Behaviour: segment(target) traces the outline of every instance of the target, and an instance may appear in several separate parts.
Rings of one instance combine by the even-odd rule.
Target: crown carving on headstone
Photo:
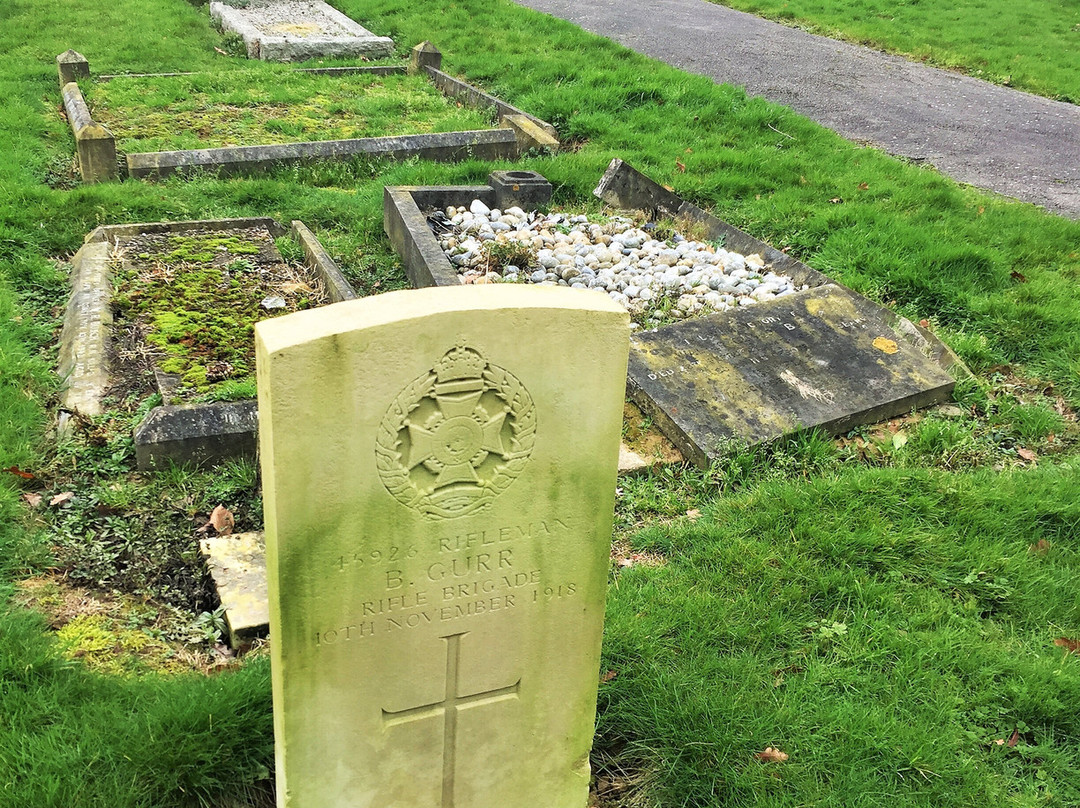
[[[476,379],[481,378],[487,362],[478,352],[473,349],[460,345],[446,353],[436,364],[434,368],[439,383],[470,379]]]

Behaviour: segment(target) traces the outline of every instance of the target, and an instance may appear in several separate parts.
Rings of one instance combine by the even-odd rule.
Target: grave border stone
[[[831,284],[848,289],[842,284],[789,255],[723,221],[680,197],[649,178],[619,158],[613,158],[593,193],[598,199],[618,209],[643,211],[655,218],[685,218],[704,226],[711,240],[722,240],[725,248],[746,255],[758,253],[775,273],[790,276],[796,285],[814,287]],[[971,373],[955,353],[931,331],[902,317],[892,310],[882,307],[891,328],[942,368],[958,377],[972,377]]]
[[[60,398],[60,431],[65,434],[71,427],[72,412],[91,417],[103,411],[102,400],[109,381],[108,354],[112,323],[110,266],[116,245],[123,239],[141,234],[232,230],[263,226],[273,238],[289,233],[303,249],[307,268],[323,283],[332,302],[354,299],[357,295],[313,233],[301,221],[293,221],[288,229],[271,218],[259,217],[99,226],[85,237],[83,245],[72,259],[72,288],[61,331],[58,370],[63,386]],[[172,462],[209,464],[235,456],[255,457],[258,412],[254,400],[189,405],[163,405],[153,408],[135,430],[136,461],[141,471],[162,468]]]
[[[221,0],[211,0],[209,7],[210,16],[225,30],[237,34],[243,39],[249,59],[287,62],[318,58],[364,57],[381,58],[391,55],[394,45],[393,40],[389,37],[375,35],[356,21],[321,0],[317,0],[320,14],[349,33],[345,35],[329,35],[317,37],[281,36],[268,35],[249,20],[245,10],[248,4],[237,7]]]
[[[491,172],[486,186],[384,186],[384,230],[401,260],[410,283],[416,288],[435,286],[460,286],[459,274],[443,253],[422,211],[470,204],[476,198],[490,207],[504,209],[513,205],[529,209],[547,205],[550,201],[553,186],[538,172],[510,170]]]
[[[413,47],[409,67],[394,65],[317,68],[299,68],[295,71],[329,76],[361,73],[391,75],[410,72],[427,76],[441,93],[468,107],[492,111],[497,119],[496,129],[333,140],[126,154],[120,167],[126,176],[141,179],[159,179],[175,173],[188,174],[204,170],[226,176],[256,174],[276,167],[329,159],[340,160],[361,157],[397,160],[415,158],[446,162],[476,159],[491,161],[516,158],[527,152],[538,150],[556,151],[561,146],[553,126],[441,70],[442,53],[427,40]],[[71,82],[61,85],[69,118],[78,146],[84,181],[92,182],[118,178],[115,136],[105,127],[92,120],[78,83]],[[61,78],[76,71],[81,78],[90,79],[89,64],[77,52],[69,51],[57,57]],[[165,73],[161,74],[126,74],[139,78],[186,76],[194,73]],[[108,81],[125,74],[107,74],[96,79]]]

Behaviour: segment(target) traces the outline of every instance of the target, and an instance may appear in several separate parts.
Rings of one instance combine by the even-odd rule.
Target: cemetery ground
[[[608,806],[1080,805],[1080,595],[1077,590],[1080,462],[1075,408],[1080,407],[1080,224],[957,185],[935,173],[851,144],[779,107],[663,66],[557,21],[502,2],[341,2],[338,7],[404,49],[426,38],[437,42],[447,69],[556,125],[567,151],[502,165],[362,162],[294,167],[247,179],[196,178],[77,186],[70,182],[72,145],[60,108],[53,57],[73,46],[102,73],[249,70],[251,63],[215,52],[226,44],[208,23],[206,8],[180,0],[95,0],[75,5],[23,0],[2,10],[0,145],[0,545],[0,806],[266,806],[273,760],[269,666],[258,650],[237,661],[216,650],[214,602],[196,559],[196,532],[218,503],[229,507],[240,530],[259,526],[261,509],[254,466],[237,462],[215,472],[134,472],[130,412],[85,424],[69,442],[54,441],[56,336],[67,293],[65,264],[86,233],[101,224],[238,216],[301,219],[316,232],[361,295],[402,288],[406,282],[381,228],[383,185],[476,184],[494,167],[535,169],[554,183],[556,205],[595,211],[590,192],[610,160],[618,155],[695,203],[917,322],[924,319],[976,373],[949,405],[830,440],[808,433],[757,451],[732,445],[711,469],[668,467],[620,482],[593,765],[597,803]],[[589,350],[571,335],[551,352]]]
[[[489,128],[493,122],[483,113],[462,107],[445,98],[424,76],[381,76],[359,74],[315,75],[298,72],[288,65],[253,61],[238,69],[209,71],[191,76],[117,78],[92,84],[86,100],[96,121],[108,127],[117,138],[118,152],[147,152],[369,137],[430,132],[447,132]]]
[[[1050,0],[1026,0],[1017,3],[1006,0],[967,4],[955,4],[861,0],[840,3],[835,0],[724,0],[723,5],[804,29],[815,33],[908,56],[932,65],[955,70],[990,81],[1062,101],[1080,104],[1080,10]]]

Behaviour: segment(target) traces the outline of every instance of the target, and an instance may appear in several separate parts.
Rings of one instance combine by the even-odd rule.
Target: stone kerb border
[[[657,218],[661,216],[676,218],[684,217],[704,225],[711,239],[723,239],[725,248],[746,255],[759,253],[775,273],[791,276],[796,285],[814,287],[830,284],[846,289],[843,285],[809,266],[715,217],[658,184],[619,158],[614,158],[594,191],[595,196],[610,205],[625,210],[642,210]],[[932,332],[886,309],[892,328],[929,358],[956,378],[973,376],[970,371],[953,351]]]
[[[289,232],[304,251],[307,266],[324,285],[332,303],[356,298],[355,292],[312,232],[301,221],[293,221],[288,230],[271,218],[260,217],[102,226],[92,231],[72,260],[72,292],[65,314],[61,336],[58,372],[64,388],[60,398],[60,434],[69,431],[72,413],[90,417],[103,412],[103,397],[108,384],[108,357],[112,323],[110,267],[123,240],[139,234],[238,229],[263,226],[274,238]],[[143,470],[160,468],[171,462],[206,464],[237,456],[255,457],[257,430],[257,406],[254,400],[191,405],[163,405],[152,409],[135,430],[137,466]],[[159,374],[159,387],[166,382]]]
[[[118,172],[115,139],[109,129],[93,120],[77,80],[90,78],[89,62],[80,54],[70,49],[56,58],[63,102],[68,121],[75,139],[81,176],[84,182],[93,183],[117,178]]]
[[[497,171],[491,173],[486,186],[385,186],[384,191],[384,230],[402,261],[407,276],[414,288],[460,285],[459,275],[442,251],[422,211],[469,204],[476,198],[491,207],[504,208],[514,205],[527,209],[546,206],[551,198],[552,186],[541,174],[529,171]]]
[[[449,162],[475,158],[487,161],[514,159],[528,151],[538,149],[557,150],[560,144],[553,126],[527,113],[441,71],[441,53],[428,41],[413,48],[410,67],[382,66],[307,68],[298,71],[327,75],[358,73],[389,75],[410,72],[425,74],[442,93],[470,107],[493,110],[499,123],[496,129],[383,137],[127,154],[124,166],[129,177],[149,179],[204,170],[226,175],[252,174],[280,166],[325,159],[343,160],[358,157],[399,160],[413,158]],[[79,144],[84,182],[117,177],[115,140],[106,128],[91,121],[79,87],[71,83],[74,108],[67,113]],[[90,75],[88,62],[72,50],[56,58],[62,79],[76,71],[84,78]],[[191,73],[132,74],[144,78],[187,75]],[[82,140],[75,126],[76,115],[85,129]],[[112,73],[99,78],[106,81],[118,77]],[[63,85],[66,105],[69,85]],[[104,150],[111,149],[111,164]],[[111,173],[100,166],[111,165]],[[70,53],[82,61],[72,60]]]

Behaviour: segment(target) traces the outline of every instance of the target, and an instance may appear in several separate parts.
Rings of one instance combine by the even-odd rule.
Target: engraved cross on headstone
[[[443,748],[442,808],[454,808],[454,783],[457,717],[458,709],[492,703],[518,697],[520,686],[520,678],[514,684],[501,688],[465,695],[459,693],[459,675],[460,641],[468,631],[443,637],[447,644],[447,659],[444,698],[439,701],[407,709],[394,711],[382,709],[384,726],[392,726],[442,714],[444,719]]]

